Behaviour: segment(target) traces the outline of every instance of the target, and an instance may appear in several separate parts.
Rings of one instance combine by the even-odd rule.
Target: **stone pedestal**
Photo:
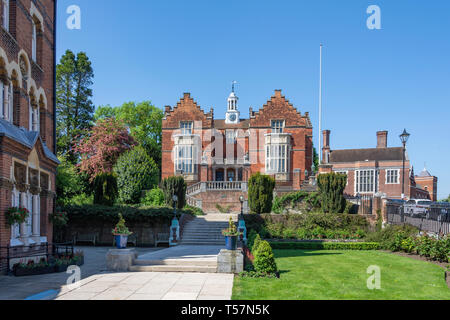
[[[133,265],[134,261],[137,257],[137,253],[136,253],[135,249],[110,249],[106,255],[107,265],[107,270],[109,271],[124,272],[129,271],[131,266]]]
[[[218,264],[217,265],[217,273],[238,273],[243,272],[244,266],[244,256],[242,250],[238,249],[239,250],[230,250],[222,249],[219,254],[217,260]]]

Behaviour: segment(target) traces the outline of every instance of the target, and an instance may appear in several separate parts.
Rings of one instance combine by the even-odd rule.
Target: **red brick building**
[[[227,110],[225,119],[215,119],[213,108],[206,114],[191,97],[189,93],[185,93],[183,97],[175,107],[166,107],[163,121],[162,158],[162,178],[182,174],[188,183],[188,200],[206,210],[215,210],[217,204],[228,207],[232,211],[237,211],[240,205],[238,199],[242,193],[246,196],[247,182],[250,176],[257,172],[272,175],[276,180],[276,189],[281,192],[299,190],[302,183],[311,171],[313,154],[312,137],[312,127],[308,112],[303,115],[281,94],[281,90],[276,90],[274,95],[259,111],[249,110],[250,119],[241,119],[238,104],[238,98],[233,90],[227,101]]]
[[[0,247],[11,246],[35,245],[52,241],[52,227],[48,220],[48,214],[52,212],[55,194],[55,176],[58,160],[55,155],[55,93],[54,89],[55,43],[55,0],[1,0],[0,53],[0,225]],[[5,220],[5,212],[9,207],[26,207],[31,212],[28,220],[20,225],[8,226]],[[3,259],[0,268],[5,268]]]
[[[379,194],[383,194],[392,199],[401,199],[402,193],[402,182],[404,176],[404,196],[409,199],[430,199],[435,201],[436,197],[437,182],[437,178],[431,176],[427,171],[427,174],[423,173],[419,176],[415,176],[407,151],[405,153],[405,171],[403,171],[403,147],[388,147],[387,143],[388,131],[383,131],[377,132],[377,148],[338,150],[331,150],[330,145],[330,131],[326,129],[323,133],[322,164],[319,170],[320,173],[334,172],[345,173],[349,179],[345,190],[345,194],[351,197],[367,194],[372,195]]]

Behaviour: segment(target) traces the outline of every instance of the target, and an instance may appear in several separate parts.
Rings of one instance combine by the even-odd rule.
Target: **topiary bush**
[[[261,242],[262,241],[260,235],[258,234],[257,233],[253,240],[252,246],[250,247],[251,249],[252,254],[255,254],[259,246],[259,245]]]
[[[248,192],[249,202],[249,206],[252,213],[260,214],[263,213],[270,213],[272,208],[273,195],[273,191],[275,187],[275,179],[267,175],[263,175],[258,172],[250,177],[249,182]]]
[[[345,209],[346,205],[346,201],[343,194],[347,183],[347,174],[332,173],[324,174],[318,174],[318,185],[320,192],[321,203],[322,211],[326,213],[343,213]]]
[[[104,173],[96,176],[93,182],[94,196],[94,204],[109,206],[113,206],[117,198],[118,194],[117,178],[114,174],[110,173]]]
[[[136,204],[140,202],[142,191],[143,190],[151,189],[158,184],[159,170],[157,165],[143,147],[138,146],[120,156],[114,168],[114,170],[117,175],[117,182],[119,190],[119,202],[126,204]]]
[[[141,199],[141,204],[145,205],[146,206],[162,206],[165,204],[164,195],[163,191],[159,188],[155,188],[151,190],[146,192],[145,196]]]
[[[163,180],[161,184],[161,188],[163,191],[166,205],[173,207],[173,195],[177,195],[178,199],[177,205],[178,209],[182,209],[185,205],[185,199],[187,184],[182,176],[173,176],[167,178]]]
[[[255,258],[253,262],[254,267],[256,272],[268,274],[273,274],[277,272],[277,267],[272,249],[270,245],[267,241],[261,241],[256,250],[254,254]]]

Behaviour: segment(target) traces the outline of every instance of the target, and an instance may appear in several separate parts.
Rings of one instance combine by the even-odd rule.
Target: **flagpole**
[[[322,164],[322,155],[321,144],[322,124],[322,52],[323,46],[321,43],[320,48],[320,74],[319,93],[319,133],[318,137],[319,143],[318,145],[319,147],[318,151],[319,155],[319,164]]]

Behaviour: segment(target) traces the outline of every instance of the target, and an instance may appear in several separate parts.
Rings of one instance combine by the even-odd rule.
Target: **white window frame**
[[[37,62],[37,27],[35,22],[32,18],[32,60],[35,62]]]
[[[13,121],[13,88],[12,84],[8,85],[7,85],[2,82],[0,82],[0,118],[12,123]]]
[[[227,131],[226,129],[226,143],[228,144],[232,144],[236,143],[236,132],[237,131],[228,129]]]
[[[39,132],[40,128],[40,118],[39,109],[36,107],[35,109],[30,102],[29,107],[29,112],[30,116],[29,123],[29,130],[35,132]]]
[[[174,160],[175,168],[175,172],[179,172],[182,170],[183,174],[196,174],[197,170],[196,161],[195,162],[197,151],[197,147],[193,145],[176,145],[175,148],[175,162]]]
[[[9,32],[10,23],[9,8],[10,5],[9,0],[3,0],[3,22],[2,24],[3,28]]]
[[[192,135],[193,131],[193,122],[191,121],[181,121],[180,124],[181,134],[184,135]]]
[[[400,184],[400,169],[386,169],[385,172],[385,184]],[[391,178],[396,178],[396,180],[395,181]],[[394,176],[392,173],[394,173],[395,172]]]
[[[265,169],[267,173],[277,174],[282,173],[288,173],[289,167],[288,169],[289,159],[289,146],[285,144],[270,144],[266,146],[266,165]]]
[[[376,170],[374,169],[368,169],[364,170],[356,170],[355,173],[355,194],[357,193],[361,194],[368,193],[375,193],[377,188],[377,177]]]
[[[285,121],[283,120],[271,120],[271,125],[272,133],[277,133],[279,134],[284,132],[285,125]]]

